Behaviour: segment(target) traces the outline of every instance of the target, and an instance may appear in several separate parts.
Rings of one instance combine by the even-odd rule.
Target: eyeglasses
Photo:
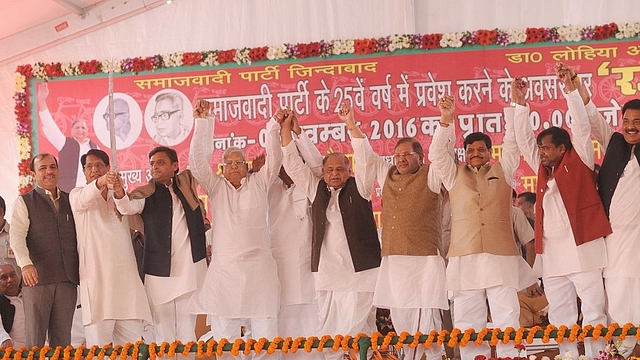
[[[409,157],[419,153],[413,152],[408,152],[406,153],[397,153],[393,154],[393,156],[395,159],[399,159]]]
[[[162,112],[158,114],[151,116],[151,119],[155,122],[157,122],[161,120],[163,121],[167,121],[171,116],[177,112],[182,111],[182,109],[178,109],[173,111],[167,112]]]
[[[246,161],[231,161],[233,162],[228,162],[222,163],[222,166],[226,168],[226,167],[233,166],[238,167],[244,165],[248,164],[247,163]]]
[[[110,114],[106,113],[104,115],[103,113],[103,118],[105,121],[109,121],[109,115]],[[118,116],[123,115],[128,113],[125,112],[121,112],[123,113],[114,113],[114,118],[116,118]]]
[[[106,165],[102,163],[97,163],[95,164],[87,164],[84,166],[84,170],[91,170],[95,168],[95,169],[100,170],[106,167]]]

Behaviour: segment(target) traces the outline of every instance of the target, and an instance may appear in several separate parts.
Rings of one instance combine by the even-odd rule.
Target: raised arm
[[[453,124],[455,109],[455,104],[453,96],[447,95],[440,100],[438,105],[441,113],[440,125],[436,129],[429,150],[428,158],[431,163],[431,167],[433,167],[447,190],[449,190],[454,186],[457,173],[457,166],[450,150],[450,143],[455,137],[455,127]]]
[[[58,127],[51,114],[46,101],[49,94],[48,86],[46,82],[40,85],[38,91],[37,100],[39,111],[39,116],[42,123],[43,133],[48,140],[58,151],[63,147],[66,141],[66,137],[65,136]]]
[[[572,143],[575,150],[577,152],[584,164],[593,170],[594,166],[594,151],[593,144],[590,137],[591,129],[587,112],[585,108],[584,103],[579,91],[577,91],[576,83],[572,82],[572,75],[573,69],[560,62],[556,64],[556,73],[558,78],[564,85],[564,95],[567,101],[568,111],[572,120],[566,125],[571,129],[572,135]]]
[[[265,165],[260,172],[252,174],[265,184],[267,190],[278,178],[279,171],[282,164],[282,150],[280,146],[281,141],[279,132],[280,130],[280,124],[275,116],[266,123],[266,139],[265,146],[267,155]],[[288,116],[294,116],[291,112]]]
[[[514,127],[514,117],[515,111],[526,111],[526,107],[524,110],[521,104],[519,109],[515,109],[510,107],[504,109],[505,119],[505,135],[503,139],[502,150],[502,156],[500,161],[505,175],[505,179],[509,179],[512,186],[515,180],[514,177],[520,161],[520,151],[517,145]],[[511,86],[512,102],[520,101],[523,102],[527,87],[527,83],[516,77],[512,82]]]
[[[512,82],[511,89],[511,101],[516,104],[514,108],[505,108],[504,111],[506,121],[511,118],[513,126],[517,145],[525,160],[536,174],[539,167],[539,156],[537,144],[534,133],[529,120],[529,107],[525,99],[529,84],[520,77],[516,77]]]
[[[306,133],[302,131],[295,116],[294,116],[292,124],[292,130],[296,136],[294,141],[306,165],[316,177],[321,178],[323,177],[323,157],[317,148],[309,138]]]
[[[283,156],[283,165],[287,173],[296,185],[304,189],[306,194],[310,201],[314,200],[320,178],[315,176],[310,168],[304,165],[293,140],[291,127],[293,118],[291,117],[287,117],[282,122],[280,132]]]
[[[356,182],[360,195],[366,199],[370,199],[373,189],[374,183],[377,177],[380,187],[384,186],[384,183],[388,169],[393,165],[385,161],[374,152],[365,136],[359,128],[355,120],[353,109],[346,100],[341,105],[339,112],[339,117],[346,125],[349,132],[354,153],[355,166],[354,173]]]
[[[190,143],[189,160],[189,167],[194,177],[210,196],[214,196],[217,186],[223,181],[212,169],[210,163],[213,150],[213,144],[212,137],[214,130],[214,117],[208,116],[210,105],[206,100],[198,100],[194,107],[193,114],[195,121],[195,127],[193,136]]]

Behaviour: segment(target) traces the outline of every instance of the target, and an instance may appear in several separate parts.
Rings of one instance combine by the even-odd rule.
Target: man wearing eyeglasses
[[[155,103],[154,114],[150,117],[155,124],[156,132],[154,139],[158,144],[165,146],[171,146],[179,144],[189,135],[187,127],[182,124],[184,106],[182,97],[177,92],[169,92],[160,94],[156,98]]]
[[[279,123],[273,118],[266,124],[266,164],[257,172],[249,173],[245,155],[242,149],[235,147],[226,148],[222,157],[222,178],[211,168],[209,160],[213,151],[214,118],[209,115],[210,105],[206,100],[198,100],[192,113],[196,123],[189,154],[189,164],[194,176],[208,194],[212,208],[212,257],[202,289],[193,295],[190,306],[195,313],[208,315],[211,331],[200,339],[207,340],[211,337],[234,339],[241,336],[240,331],[244,319],[249,320],[253,338],[265,337],[271,339],[279,335],[277,328],[277,318],[279,307],[279,286],[276,263],[272,255],[266,216],[268,190],[278,177],[282,157],[279,145]],[[232,357],[226,352],[223,357]]]
[[[312,203],[313,233],[311,251],[311,269],[314,273],[320,325],[319,334],[338,334],[354,336],[361,332],[369,334],[376,330],[373,294],[380,264],[380,244],[370,198],[372,187],[365,185],[363,163],[356,162],[355,177],[351,176],[351,162],[343,153],[332,153],[325,156],[323,162],[324,178],[318,178],[309,167],[303,164],[291,134],[292,126],[290,118],[285,118],[282,123],[281,133],[284,168],[296,185],[304,188],[307,197]],[[344,356],[339,352],[324,352],[326,359],[339,359]]]
[[[478,331],[487,326],[487,300],[490,308],[493,326],[503,329],[510,327],[518,328],[520,308],[516,292],[536,282],[530,267],[523,259],[513,234],[512,219],[512,191],[514,175],[519,163],[519,153],[515,138],[513,122],[513,108],[505,109],[505,134],[502,146],[502,156],[499,162],[491,163],[491,140],[488,135],[478,132],[469,134],[464,140],[467,165],[457,165],[448,149],[449,143],[455,136],[454,116],[455,110],[455,100],[451,95],[445,95],[438,104],[441,114],[440,126],[436,129],[429,151],[429,159],[442,177],[444,186],[449,192],[452,218],[450,243],[446,273],[447,290],[453,292],[454,310],[454,326],[460,329],[474,328]],[[490,345],[485,341],[481,346],[460,347],[461,360],[471,360],[479,354],[491,357]],[[513,345],[499,343],[496,348],[498,357],[517,357],[517,352]],[[528,242],[530,239],[519,239]]]
[[[118,98],[113,99],[114,111],[114,125],[115,135],[118,137],[119,141],[123,143],[127,141],[127,138],[131,130],[130,113],[129,106],[126,100]],[[107,107],[103,116],[106,124],[106,128],[109,129],[109,107]]]
[[[382,243],[382,260],[373,300],[374,306],[389,308],[396,332],[406,331],[414,335],[418,331],[426,334],[433,330],[441,331],[442,327],[440,309],[449,309],[445,285],[445,261],[438,251],[442,228],[441,218],[441,180],[432,167],[423,164],[424,154],[421,144],[415,138],[403,138],[397,141],[394,152],[395,165],[375,154],[368,141],[357,125],[351,106],[345,101],[341,106],[339,115],[349,130],[356,163],[363,163],[365,172],[363,176],[367,188],[373,189],[375,179],[382,189],[383,212]],[[426,352],[427,359],[439,359],[443,353],[443,348],[438,346],[411,348],[405,344],[405,360],[417,360]]]
[[[123,216],[118,213],[113,198],[113,191],[107,188],[107,174],[110,169],[108,154],[101,150],[92,149],[80,158],[88,185],[73,189],[69,196],[78,236],[78,246],[80,282],[80,302],[82,306],[82,316],[87,345],[122,344],[139,340],[143,331],[142,320],[151,321],[151,314],[143,285],[138,274],[135,256],[131,243],[130,230],[132,225],[130,216]],[[104,284],[117,284],[117,291]]]

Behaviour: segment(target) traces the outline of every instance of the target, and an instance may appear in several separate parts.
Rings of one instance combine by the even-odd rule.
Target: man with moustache
[[[47,153],[37,155],[30,161],[30,169],[36,181],[34,189],[16,199],[11,223],[10,236],[11,247],[16,255],[16,260],[21,269],[25,286],[22,291],[26,323],[25,323],[27,347],[44,346],[46,333],[50,347],[65,346],[71,344],[71,329],[77,296],[77,287],[79,283],[77,246],[74,220],[68,195],[57,187],[58,179],[58,163],[55,157]]]
[[[456,165],[453,157],[447,150],[450,139],[454,139],[454,97],[447,95],[438,102],[441,113],[440,125],[436,130],[429,152],[429,160],[442,176],[443,184],[449,192],[452,216],[451,237],[446,274],[447,290],[453,291],[454,311],[454,326],[460,329],[472,328],[479,330],[487,326],[487,300],[489,305],[493,325],[502,329],[509,327],[518,328],[520,308],[517,295],[518,291],[534,283],[531,267],[525,263],[513,234],[512,217],[512,191],[514,175],[519,163],[519,155],[514,133],[512,108],[505,109],[505,135],[502,146],[502,159],[491,165],[491,139],[485,134],[477,132],[469,134],[464,140],[467,165]],[[460,347],[461,360],[470,360],[479,354],[491,357],[489,343],[485,342],[481,346]],[[496,347],[498,357],[517,356],[517,352],[513,345],[499,343]],[[522,238],[523,245],[533,239]]]
[[[419,331],[426,334],[433,330],[439,331],[443,328],[440,310],[449,309],[445,285],[445,263],[438,249],[442,233],[441,208],[442,200],[440,179],[433,167],[423,164],[424,154],[421,144],[414,138],[402,138],[396,143],[394,151],[395,165],[375,154],[367,139],[357,126],[351,106],[345,101],[341,106],[340,117],[349,129],[356,163],[364,164],[366,186],[372,190],[376,179],[382,190],[383,207],[382,212],[382,258],[373,300],[374,306],[389,308],[394,328],[398,333],[405,331],[413,334]],[[444,349],[438,346],[411,348],[404,344],[405,360],[417,360],[426,352],[427,359],[440,359]]]
[[[597,180],[599,194],[611,225],[612,233],[605,237],[608,263],[603,272],[608,312],[610,321],[622,324],[630,322],[636,324],[640,322],[640,310],[629,299],[640,294],[640,275],[630,269],[629,265],[640,262],[640,191],[640,137],[640,99],[631,99],[622,106],[622,132],[617,132],[613,130],[595,106],[581,81],[572,69],[568,66],[572,80],[583,101],[591,129],[591,133],[600,144],[605,154]],[[625,346],[623,353],[628,358],[636,344],[636,339],[628,337],[623,340]],[[583,117],[577,121],[587,121]]]
[[[292,117],[286,117],[281,124],[282,149],[284,154],[283,166],[295,184],[304,188],[308,199],[312,201],[313,232],[311,254],[311,269],[315,274],[315,278],[320,326],[319,334],[348,334],[354,336],[360,332],[369,334],[376,330],[375,323],[375,308],[373,304],[373,294],[380,264],[380,245],[370,199],[372,188],[364,183],[362,164],[356,163],[355,177],[350,176],[350,161],[343,153],[333,153],[326,155],[323,161],[324,178],[319,178],[314,175],[313,171],[303,164],[291,135]],[[325,352],[325,359],[339,359],[344,355],[339,352]]]
[[[529,84],[519,77],[513,80],[520,85],[512,94],[513,100],[516,104],[515,125],[518,145],[528,164],[537,171],[535,238],[536,249],[542,266],[542,277],[549,306],[549,321],[553,324],[571,326],[578,321],[578,310],[576,297],[581,297],[582,325],[608,324],[605,309],[605,296],[601,270],[607,265],[606,248],[603,236],[611,234],[611,229],[596,188],[594,169],[594,151],[585,106],[572,78],[571,71],[565,64],[558,63],[555,68],[558,79],[564,86],[563,94],[567,100],[568,110],[572,120],[568,125],[572,131],[573,140],[565,129],[551,127],[539,133],[536,140],[529,122],[528,108],[524,98]],[[584,343],[586,357],[595,358],[605,345],[603,338],[596,339],[587,338]],[[574,358],[578,357],[577,343],[561,342],[559,346],[561,355],[571,351]]]
[[[124,192],[123,183],[118,174],[112,173],[107,174],[108,183],[113,187],[116,206],[123,215],[141,214],[144,224],[145,245],[142,265],[145,276],[145,286],[156,331],[156,342],[180,340],[184,342],[195,340],[195,328],[196,316],[189,312],[187,306],[192,294],[201,287],[206,271],[206,250],[203,209],[197,195],[196,182],[188,169],[179,173],[178,155],[174,149],[160,146],[150,150],[149,157],[152,179],[148,184],[138,188],[128,195]]]
[[[91,149],[81,159],[87,183],[84,187],[73,189],[69,196],[78,235],[78,252],[80,263],[80,295],[82,307],[82,316],[87,345],[122,344],[139,340],[143,331],[142,320],[152,321],[149,306],[142,282],[139,277],[130,235],[130,217],[121,215],[117,212],[113,197],[113,192],[107,189],[107,174],[110,170],[109,157],[103,150]],[[117,290],[109,286],[104,284],[117,284]]]
[[[219,339],[223,337],[231,339],[240,337],[240,328],[244,321],[250,322],[252,338],[266,337],[271,339],[278,335],[277,318],[279,307],[279,285],[276,263],[272,255],[267,220],[267,192],[276,181],[282,160],[278,136],[279,125],[274,117],[266,123],[266,162],[259,172],[249,174],[245,155],[241,148],[230,147],[225,150],[222,157],[222,176],[217,175],[211,167],[209,160],[213,152],[214,118],[209,115],[210,103],[200,99],[194,107],[193,113],[196,123],[190,149],[189,160],[190,167],[195,177],[208,194],[212,208],[212,259],[202,289],[194,294],[191,304],[193,312],[207,315],[213,337]],[[279,119],[280,111],[275,117]],[[223,357],[231,357],[225,353]]]

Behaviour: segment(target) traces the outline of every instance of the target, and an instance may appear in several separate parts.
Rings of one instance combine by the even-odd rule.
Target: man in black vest
[[[37,96],[40,120],[42,123],[42,132],[47,140],[59,151],[58,155],[59,159],[59,176],[58,187],[65,192],[69,192],[77,186],[84,186],[84,176],[80,162],[80,157],[90,149],[96,149],[97,145],[88,138],[88,125],[85,119],[77,118],[71,123],[70,137],[64,135],[53,118],[46,101],[49,94],[48,85],[44,83],[39,86]]]
[[[11,338],[12,344],[8,345],[17,348],[22,347],[26,345],[25,332],[25,318],[23,306],[23,301],[21,293],[20,278],[12,264],[6,263],[0,263],[0,315],[2,319],[2,327]],[[6,347],[4,341],[0,346]],[[3,334],[0,330],[0,336]]]
[[[576,87],[582,98],[588,116],[592,134],[604,150],[605,154],[597,180],[599,194],[609,219],[613,232],[605,238],[608,262],[603,271],[608,312],[612,323],[624,324],[629,322],[636,323],[640,322],[640,309],[627,299],[640,295],[640,276],[633,269],[632,264],[640,263],[640,213],[638,205],[640,200],[640,99],[633,99],[625,103],[622,108],[622,127],[620,132],[614,131],[603,117],[591,100],[579,77],[569,68]],[[631,337],[623,340],[622,354],[627,358],[636,346],[636,340]]]
[[[58,189],[58,163],[56,158],[49,154],[39,154],[33,158],[30,164],[32,175],[37,182],[33,190],[21,196],[15,201],[10,232],[10,242],[18,264],[21,268],[24,283],[23,296],[27,347],[44,345],[47,332],[50,347],[65,346],[71,343],[71,329],[77,296],[77,287],[79,283],[79,264],[74,220],[67,193]]]
[[[372,189],[365,186],[360,176],[364,171],[356,171],[356,177],[350,176],[350,161],[343,153],[333,153],[326,155],[323,161],[324,178],[320,179],[313,175],[312,171],[304,165],[292,140],[291,129],[292,115],[283,120],[281,127],[284,166],[294,183],[304,188],[312,204],[313,233],[312,238],[311,269],[315,274],[315,281],[319,311],[320,334],[348,334],[353,336],[360,332],[371,333],[376,330],[373,294],[381,260],[381,251],[370,199]],[[342,358],[342,353],[325,353],[325,359]]]
[[[123,187],[123,183],[118,174],[110,171],[107,175],[108,183],[113,187],[116,206],[123,215],[140,214],[144,222],[145,242],[142,267],[145,275],[145,285],[155,327],[157,342],[180,340],[184,342],[195,340],[195,324],[196,316],[188,311],[187,306],[192,293],[202,285],[206,271],[206,248],[203,211],[196,192],[197,183],[188,169],[178,174],[178,158],[175,150],[167,147],[155,147],[149,154],[152,179],[149,184],[139,187],[127,196]]]

